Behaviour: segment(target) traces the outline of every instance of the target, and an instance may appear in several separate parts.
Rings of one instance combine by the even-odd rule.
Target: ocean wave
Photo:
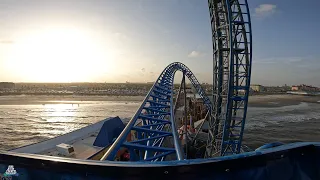
[[[312,111],[311,109],[307,112],[306,112],[302,110],[294,110],[289,112],[283,113],[268,113],[260,114],[260,116],[250,116],[247,118],[246,125],[246,129],[265,127],[269,125],[277,125],[281,126],[287,123],[295,123],[307,121],[314,119],[316,119],[320,117],[320,112],[318,111]]]
[[[264,122],[260,122],[256,121],[258,122],[249,122],[251,123],[248,122],[245,127],[245,129],[249,129],[262,128],[267,126],[268,125]]]
[[[69,124],[76,125],[90,125],[93,123],[83,122],[49,122],[53,125],[65,125]]]
[[[26,118],[16,117],[0,117],[0,120],[26,120]]]

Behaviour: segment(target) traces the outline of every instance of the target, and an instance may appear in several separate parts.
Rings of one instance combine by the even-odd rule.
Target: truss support
[[[206,151],[206,157],[211,157],[228,155],[240,153],[246,116],[250,84],[252,60],[252,41],[250,15],[247,0],[208,0],[212,31],[213,51],[213,102],[212,119],[209,124],[210,126]]]
[[[124,149],[130,152],[130,161],[157,161],[174,160],[181,160],[186,159],[182,150],[174,116],[173,94],[174,90],[174,76],[176,71],[182,71],[184,75],[188,78],[198,94],[199,94],[207,108],[207,109],[211,109],[211,102],[205,93],[200,84],[188,67],[181,63],[175,62],[166,67],[154,84],[141,105],[133,117],[122,132],[101,159],[102,160],[114,160],[118,152],[122,149]]]

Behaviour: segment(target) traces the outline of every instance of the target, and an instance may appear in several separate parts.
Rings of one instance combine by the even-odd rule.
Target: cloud
[[[141,71],[144,72],[147,70],[144,68],[142,68]]]
[[[197,51],[193,51],[187,55],[189,56],[187,57],[192,58],[199,57],[204,55],[204,53]]]
[[[275,13],[277,9],[277,6],[273,4],[263,4],[259,5],[256,9],[255,7],[255,13],[254,15],[258,17],[266,17],[271,15]]]
[[[15,41],[9,40],[0,40],[0,44],[13,44],[14,42]]]

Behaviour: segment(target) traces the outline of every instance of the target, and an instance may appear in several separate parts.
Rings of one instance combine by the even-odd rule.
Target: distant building
[[[244,95],[246,92],[247,91],[243,89],[239,89],[238,92],[240,95]]]
[[[295,85],[291,87],[291,90],[294,91],[299,91],[301,89],[300,86],[297,86]]]
[[[264,91],[264,87],[261,85],[255,84],[251,84],[250,87],[251,90],[255,92],[260,92]]]
[[[319,88],[303,84],[301,85],[295,85],[291,87],[291,90],[294,91],[305,91],[312,92],[319,91]]]
[[[189,87],[186,87],[186,92],[189,93],[193,93],[193,89],[192,91],[193,88]]]
[[[11,82],[0,82],[0,89],[11,89],[15,88],[15,84]]]
[[[80,87],[78,86],[70,86],[66,88],[68,91],[75,91],[79,90]]]

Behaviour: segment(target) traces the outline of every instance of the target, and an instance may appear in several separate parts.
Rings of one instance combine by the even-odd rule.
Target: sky
[[[168,64],[178,61],[187,65],[193,72],[200,82],[212,83],[212,46],[211,31],[207,0],[79,0],[0,0],[0,81],[27,82],[145,82],[154,81]],[[319,14],[320,1],[314,0],[301,1],[283,0],[248,0],[252,19],[253,45],[252,83],[267,85],[278,85],[309,84],[320,87],[320,53],[318,47],[320,27]]]

